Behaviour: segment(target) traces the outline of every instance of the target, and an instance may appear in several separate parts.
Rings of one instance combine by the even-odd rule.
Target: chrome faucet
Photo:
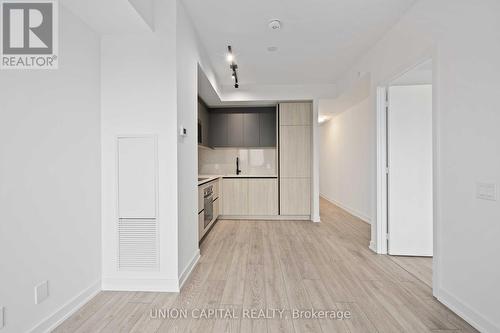
[[[238,176],[241,172],[241,170],[239,168],[239,157],[236,157],[236,173]]]

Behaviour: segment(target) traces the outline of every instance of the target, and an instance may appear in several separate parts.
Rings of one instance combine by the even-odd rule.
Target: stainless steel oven
[[[213,185],[211,185],[204,189],[204,228],[205,228],[209,225],[213,218]]]

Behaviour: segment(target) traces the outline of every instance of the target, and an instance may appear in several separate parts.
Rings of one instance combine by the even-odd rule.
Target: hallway
[[[407,271],[390,257],[375,254],[368,249],[370,226],[323,199],[321,203],[322,223],[291,221],[219,221],[201,245],[201,259],[180,293],[102,292],[54,331],[57,332],[260,332],[451,332],[476,332],[475,330],[434,299],[430,287]],[[232,319],[150,319],[151,309],[169,309],[173,308],[200,309],[214,308],[221,309],[234,308],[238,314],[243,309],[307,309],[349,311],[352,318],[343,320],[323,319],[268,319],[252,320],[244,318]],[[410,257],[404,259],[408,267],[420,265],[418,258],[413,264]]]

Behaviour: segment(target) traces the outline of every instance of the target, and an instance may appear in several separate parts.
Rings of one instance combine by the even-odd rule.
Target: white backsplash
[[[232,175],[236,174],[236,156],[240,159],[239,165],[243,175],[277,175],[277,170],[276,166],[277,162],[276,148],[257,149],[231,148],[218,148],[214,149],[198,148],[198,170],[200,175]]]

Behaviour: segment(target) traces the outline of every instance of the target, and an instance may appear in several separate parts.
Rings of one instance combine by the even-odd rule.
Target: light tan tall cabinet
[[[312,140],[311,136],[312,128],[312,103],[279,103],[279,163],[280,215],[291,216],[310,216],[311,208],[311,158]]]

